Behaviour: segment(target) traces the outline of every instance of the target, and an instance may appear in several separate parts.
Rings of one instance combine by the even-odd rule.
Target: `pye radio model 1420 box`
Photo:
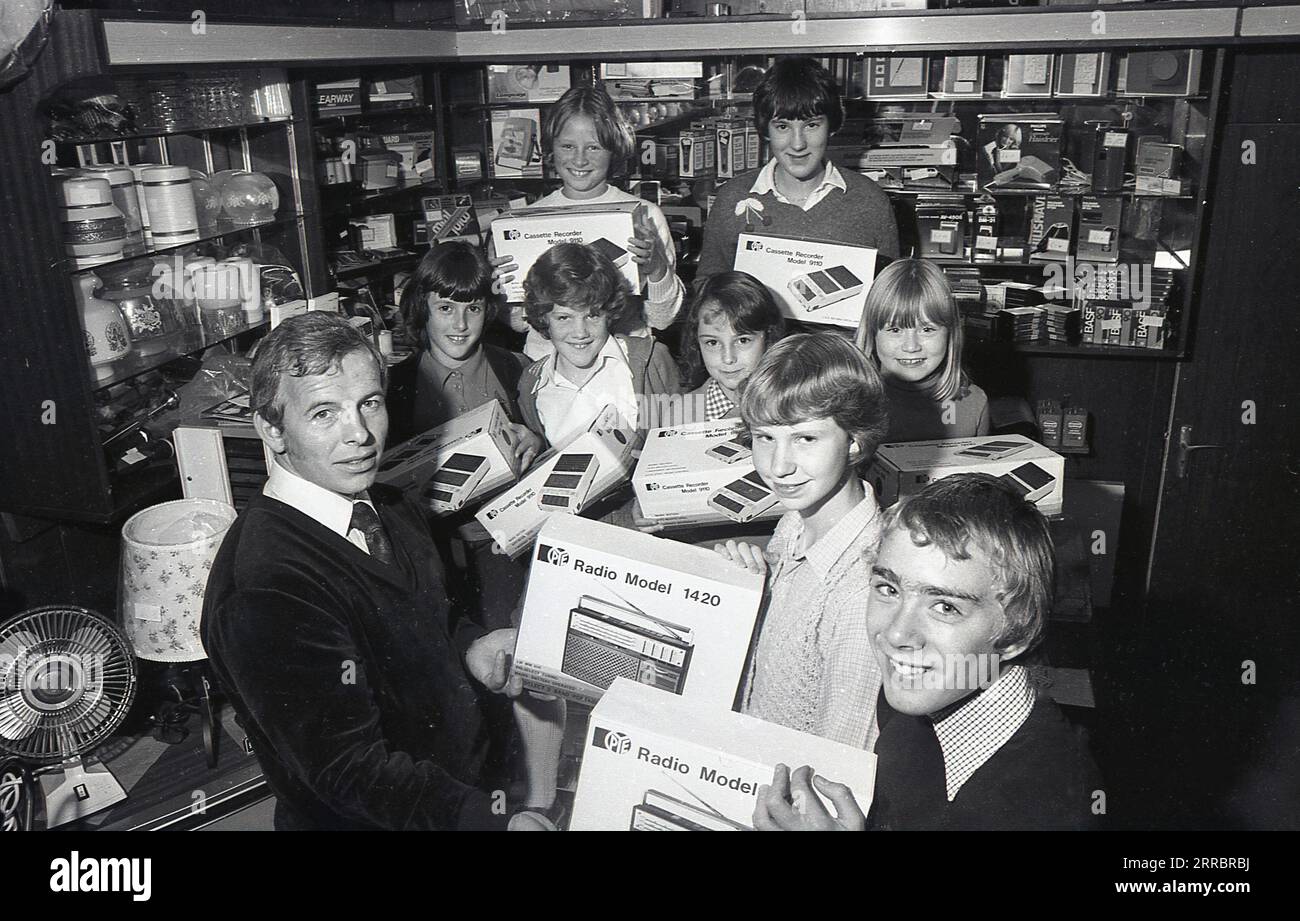
[[[790,238],[742,233],[738,237],[734,269],[752,274],[768,287],[787,316],[803,322],[834,325],[855,328],[859,325],[868,290],[874,277],[877,252],[874,248],[853,246]]]
[[[517,484],[486,502],[476,514],[477,521],[488,531],[504,553],[516,558],[526,551],[549,517],[555,514],[576,515],[607,492],[628,478],[633,451],[637,446],[637,432],[627,427],[613,407],[608,407],[589,429],[539,457],[529,472]]]
[[[877,760],[875,754],[720,708],[714,710],[631,681],[616,680],[590,716],[570,829],[661,831],[750,829],[759,787],[772,781],[776,764],[813,766],[818,774],[849,787],[864,814],[871,808]]]
[[[542,527],[534,550],[514,658],[514,669],[528,688],[594,705],[618,676],[688,698],[694,705],[731,709],[741,679],[762,596],[763,577],[725,562],[712,551],[599,522],[555,515]]]
[[[1004,435],[889,444],[879,446],[868,474],[881,505],[891,505],[900,497],[919,492],[930,482],[957,473],[977,472],[990,474],[1011,486],[1046,515],[1061,514],[1063,504],[1064,457],[1021,435]]]
[[[396,446],[382,457],[376,481],[405,490],[417,490],[423,503],[437,514],[448,514],[461,510],[471,500],[514,480],[518,475],[514,448],[516,436],[500,403],[494,400]]]
[[[754,470],[750,448],[739,440],[744,424],[738,419],[724,419],[650,430],[633,474],[633,484],[644,517],[669,526],[707,524],[726,522],[746,523],[760,518],[777,519],[785,510]]]
[[[522,302],[524,298],[523,282],[529,270],[541,255],[553,245],[564,242],[591,245],[604,252],[629,281],[633,292],[640,292],[639,270],[626,246],[633,235],[633,215],[640,202],[621,202],[581,207],[537,208],[509,212],[498,217],[491,223],[496,255],[510,255],[519,267],[513,274],[513,280],[504,287],[509,302]]]

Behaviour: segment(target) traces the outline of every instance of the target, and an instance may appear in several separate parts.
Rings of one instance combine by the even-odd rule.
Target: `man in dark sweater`
[[[253,367],[251,400],[257,432],[276,456],[266,487],[240,516],[223,542],[208,580],[201,632],[218,683],[229,696],[277,799],[276,829],[505,829],[509,820],[503,794],[494,797],[476,787],[487,744],[478,699],[480,689],[518,694],[518,685],[507,678],[514,630],[487,633],[467,623],[452,626],[441,565],[420,511],[398,492],[372,485],[387,432],[384,362],[365,338],[337,314],[311,313],[284,322],[261,343]]]
[[[771,785],[760,792],[755,826],[766,829],[838,828],[913,829],[1081,829],[1093,827],[1098,774],[1084,744],[1051,700],[1035,691],[1022,664],[1010,664],[1040,641],[1051,594],[1054,567],[1051,539],[1043,517],[1011,487],[985,474],[960,474],[941,479],[889,511],[872,574],[867,622],[884,679],[878,710],[877,779],[869,817],[865,817],[847,787],[816,775],[805,765],[792,774],[780,766]],[[833,819],[813,791],[829,799],[838,815]]]

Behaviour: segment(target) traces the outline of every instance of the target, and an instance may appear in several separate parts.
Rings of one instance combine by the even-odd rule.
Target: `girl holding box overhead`
[[[634,217],[634,236],[627,241],[634,262],[639,265],[646,284],[643,317],[628,319],[626,333],[647,338],[651,329],[665,329],[674,321],[683,303],[684,289],[676,274],[675,246],[666,219],[657,204],[646,202],[609,184],[609,174],[634,155],[634,135],[613,101],[602,88],[583,86],[568,90],[550,109],[542,139],[546,154],[563,183],[562,188],[541,198],[531,207],[578,207],[627,202],[642,202]],[[510,321],[517,332],[529,332],[524,351],[534,360],[550,353],[552,345],[534,329],[530,330],[521,305],[516,305]],[[519,270],[508,253],[493,256],[494,276],[504,282]]]
[[[772,157],[763,168],[734,177],[719,189],[706,223],[703,248],[696,277],[697,284],[714,274],[733,269],[738,234],[748,232],[873,247],[884,261],[899,256],[898,230],[892,207],[885,193],[871,180],[851,170],[843,172],[826,159],[828,142],[844,121],[840,91],[831,74],[809,57],[782,58],[769,70],[752,97],[758,131],[767,138]]]

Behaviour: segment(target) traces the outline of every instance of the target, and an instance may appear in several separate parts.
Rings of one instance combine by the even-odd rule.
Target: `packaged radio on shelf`
[[[750,830],[759,787],[771,783],[776,765],[812,765],[820,776],[849,787],[862,812],[869,812],[874,790],[876,762],[875,754],[733,712],[725,707],[707,708],[633,681],[618,679],[593,710],[588,725],[570,830],[704,831]]]
[[[1010,485],[1046,515],[1061,514],[1063,502],[1064,457],[1021,435],[1002,435],[903,443],[883,444],[878,449],[867,476],[882,505],[892,505],[898,498],[918,492],[930,482],[956,473],[981,472],[995,476]]]
[[[666,526],[747,522],[780,517],[784,509],[755,471],[750,450],[739,438],[744,424],[737,418],[650,430],[633,474],[633,483],[643,516]]]
[[[874,278],[877,251],[872,248],[777,236],[742,233],[737,238],[735,269],[749,273],[764,283],[772,292],[786,316],[804,322],[856,328],[860,321],[868,290]]]
[[[519,267],[512,281],[505,285],[507,301],[520,302],[524,300],[523,282],[529,270],[541,255],[553,245],[565,242],[592,245],[601,249],[627,279],[633,291],[640,291],[639,269],[626,247],[633,234],[634,212],[641,204],[637,202],[620,202],[611,204],[550,208],[534,208],[502,214],[493,221],[491,227],[497,255],[510,255]]]
[[[448,514],[461,510],[470,501],[514,480],[519,475],[514,452],[515,435],[500,402],[494,400],[411,439],[384,453],[376,480],[401,489],[418,491],[423,504],[436,514]]]
[[[710,550],[595,521],[560,515],[548,519],[537,535],[514,656],[514,669],[528,688],[589,704],[597,702],[617,676],[688,698],[694,706],[730,709],[737,693],[763,594],[764,577],[737,566],[719,565],[721,559]]]
[[[613,408],[608,406],[598,420],[587,430],[538,458],[529,472],[517,484],[484,504],[475,515],[504,553],[516,557],[525,552],[549,518],[554,515],[576,515],[628,478],[637,437],[636,432],[625,425]]]
[[[570,66],[551,63],[487,65],[488,102],[552,102],[558,100],[570,87]]]

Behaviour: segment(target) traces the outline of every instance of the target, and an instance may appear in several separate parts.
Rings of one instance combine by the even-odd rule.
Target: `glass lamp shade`
[[[206,584],[218,548],[236,517],[236,510],[228,504],[211,499],[183,499],[152,506],[131,517],[123,526],[119,587],[119,605],[124,631],[139,659],[173,664],[207,659],[198,634]]]
[[[221,187],[221,205],[226,219],[237,225],[256,224],[273,220],[279,205],[279,195],[275,184],[262,173],[236,173],[228,178]]]
[[[192,184],[198,221],[201,229],[211,229],[216,225],[221,213],[221,197],[219,192],[203,174],[191,169]]]

